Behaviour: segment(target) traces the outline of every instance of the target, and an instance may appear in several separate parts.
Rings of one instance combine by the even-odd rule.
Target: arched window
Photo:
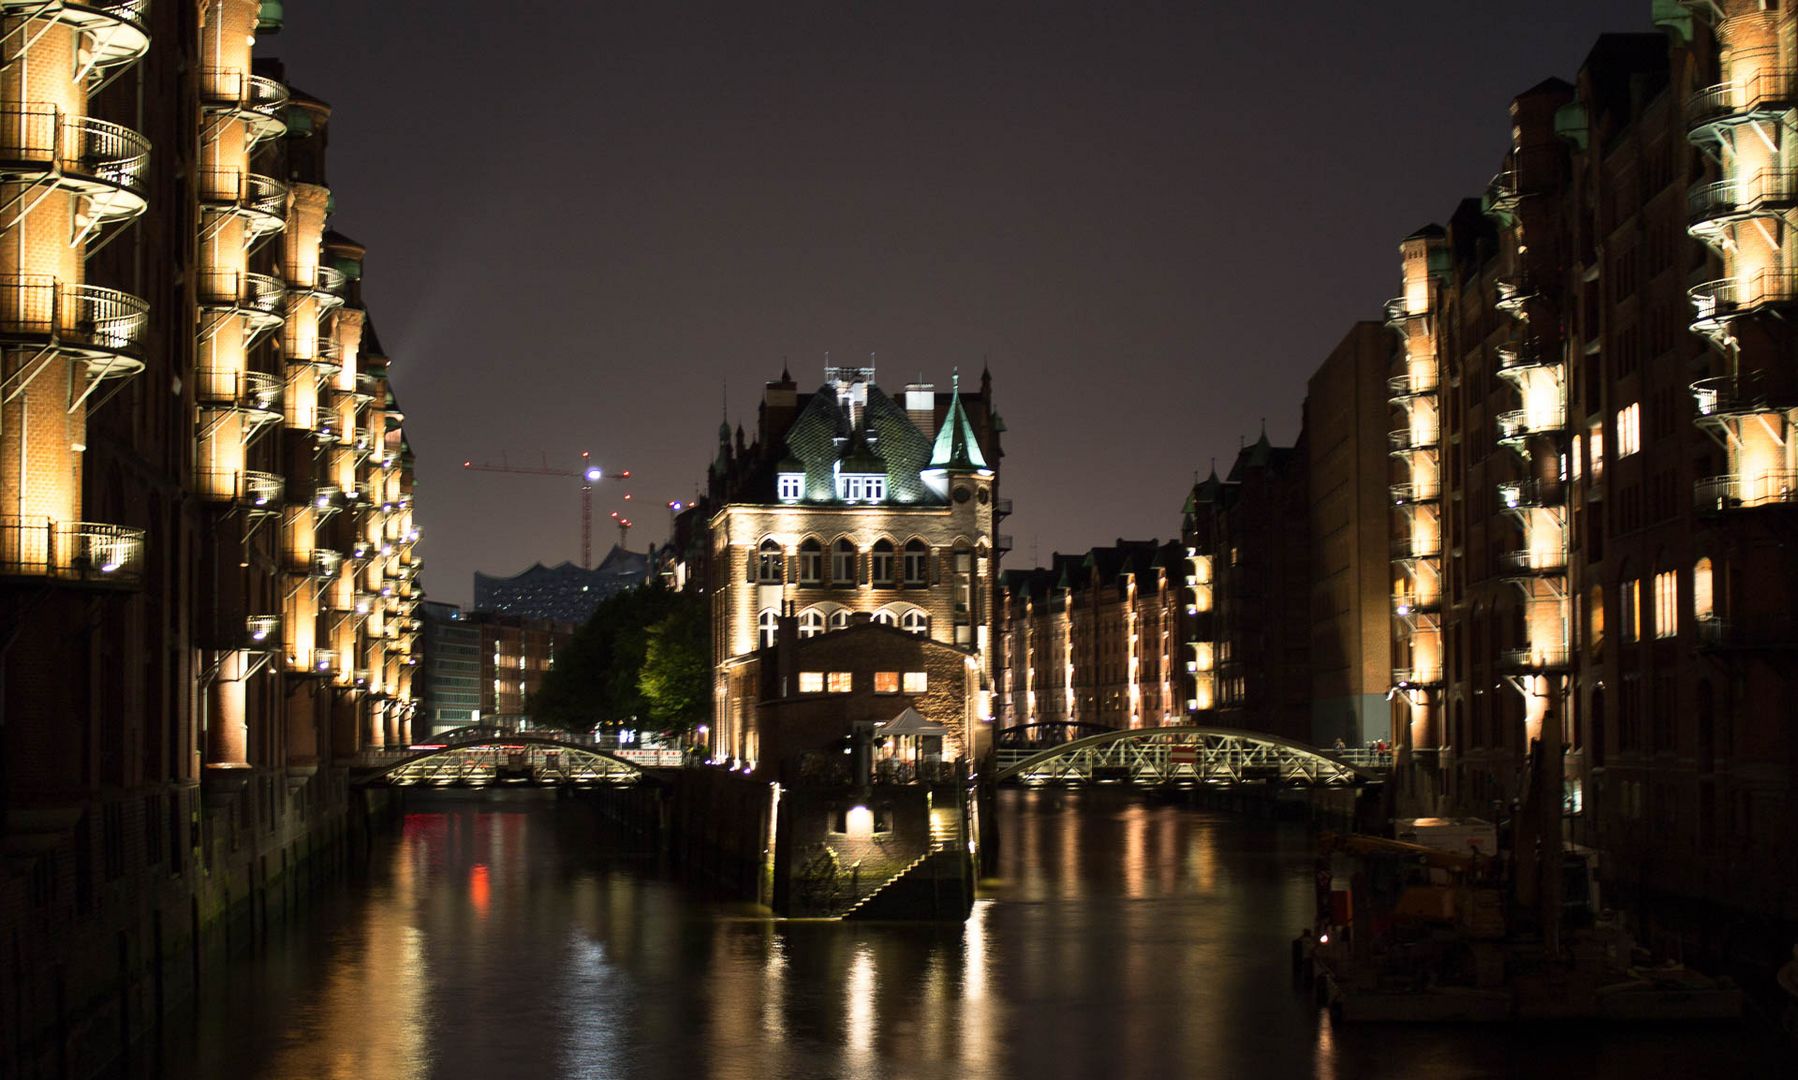
[[[757,582],[764,584],[780,584],[783,579],[783,559],[780,545],[772,539],[763,540],[758,550],[758,561]]]
[[[873,584],[877,586],[890,586],[895,584],[895,549],[892,542],[882,538],[874,544],[872,551],[872,566],[871,575]]]
[[[771,608],[762,611],[758,617],[758,636],[760,647],[767,648],[775,644],[778,631],[778,612]]]
[[[922,540],[914,539],[905,544],[903,559],[903,581],[908,586],[921,586],[928,583],[928,548]]]
[[[846,629],[849,624],[849,610],[840,608],[831,612],[828,618],[828,626],[831,631]]]
[[[824,632],[825,620],[821,612],[815,608],[808,608],[800,614],[798,622],[798,636],[802,639],[808,639],[816,636]]]
[[[815,538],[807,538],[801,545],[799,552],[798,576],[800,584],[816,585],[823,581],[823,551],[821,543]]]
[[[873,620],[876,624],[887,626],[895,626],[898,620],[892,611],[883,609],[874,614]]]
[[[832,546],[831,575],[832,584],[836,586],[852,586],[856,584],[856,558],[857,554],[854,544],[845,537],[836,541]]]
[[[903,630],[918,637],[927,637],[929,629],[929,617],[923,610],[914,608],[906,612],[901,619],[900,625]]]

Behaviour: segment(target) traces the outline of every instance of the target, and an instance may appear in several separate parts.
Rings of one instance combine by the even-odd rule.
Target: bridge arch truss
[[[1347,756],[1270,735],[1234,729],[1180,726],[1110,731],[1041,750],[996,749],[996,781],[1031,785],[1062,784],[1123,783],[1150,786],[1170,784],[1266,782],[1294,786],[1348,787],[1384,781],[1384,768],[1349,761]]]
[[[588,786],[617,786],[633,784],[645,776],[640,766],[606,751],[548,737],[519,734],[482,734],[426,748],[383,764],[369,782],[398,786],[482,786],[510,782]]]

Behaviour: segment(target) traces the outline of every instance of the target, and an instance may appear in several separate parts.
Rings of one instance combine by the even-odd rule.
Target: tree
[[[709,613],[703,596],[680,594],[670,612],[649,629],[637,688],[648,706],[648,715],[655,728],[673,736],[687,736],[709,717],[710,695]]]
[[[685,598],[657,583],[615,594],[602,602],[557,660],[532,703],[533,721],[542,726],[584,730],[600,725],[616,727],[639,723],[649,715],[649,705],[639,686],[650,630],[683,603],[705,605],[702,597]]]

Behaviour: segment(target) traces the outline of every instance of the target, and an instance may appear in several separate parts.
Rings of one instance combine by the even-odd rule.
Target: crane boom
[[[478,464],[466,459],[463,466],[466,471],[474,471],[576,478],[581,480],[581,564],[584,569],[591,569],[591,525],[593,484],[602,479],[628,479],[631,475],[629,469],[609,476],[599,468],[592,466],[590,452],[582,451],[582,467],[576,471],[549,466],[546,454],[541,466],[513,466],[503,458],[500,464],[484,463]]]

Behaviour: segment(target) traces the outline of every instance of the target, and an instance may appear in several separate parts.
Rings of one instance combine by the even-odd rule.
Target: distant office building
[[[597,569],[585,569],[566,562],[553,568],[538,564],[512,577],[495,577],[477,572],[474,577],[475,611],[584,625],[604,598],[645,583],[650,573],[650,556],[614,546]]]
[[[478,721],[505,727],[529,726],[529,706],[559,653],[566,650],[578,627],[572,622],[479,612],[464,616],[479,633],[480,680]]]
[[[482,687],[482,627],[456,605],[426,601],[421,606],[423,618],[423,678],[420,696],[424,722],[420,734],[431,734],[476,723],[481,719]]]

